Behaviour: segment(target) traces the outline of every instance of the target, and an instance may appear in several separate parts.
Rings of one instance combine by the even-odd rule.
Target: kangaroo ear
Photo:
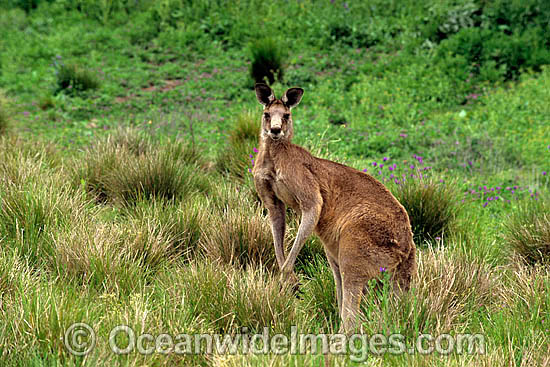
[[[292,108],[299,104],[303,95],[304,91],[302,88],[291,88],[286,91],[282,97],[283,102],[288,108]]]
[[[256,83],[255,86],[255,90],[258,101],[263,105],[266,106],[270,103],[275,99],[275,97],[272,90],[267,84],[261,83]]]

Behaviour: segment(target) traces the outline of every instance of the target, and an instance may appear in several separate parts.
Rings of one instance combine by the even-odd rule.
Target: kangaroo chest
[[[288,180],[282,172],[275,170],[275,172],[272,186],[275,194],[281,201],[299,213],[300,213],[300,208],[298,203],[296,197],[289,186]]]

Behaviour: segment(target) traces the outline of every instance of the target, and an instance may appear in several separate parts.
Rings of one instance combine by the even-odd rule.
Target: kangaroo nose
[[[272,127],[271,130],[270,130],[272,134],[277,135],[281,132],[281,128],[279,127]]]

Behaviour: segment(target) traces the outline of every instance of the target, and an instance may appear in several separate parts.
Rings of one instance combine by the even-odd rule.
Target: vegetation
[[[263,332],[263,327],[289,335],[293,324],[303,333],[336,332],[340,325],[332,274],[318,238],[309,239],[297,262],[298,291],[282,280],[276,266],[267,214],[257,199],[249,171],[254,165],[261,110],[251,89],[252,81],[268,80],[279,96],[287,87],[300,86],[306,90],[302,103],[293,112],[295,141],[319,156],[361,169],[383,182],[399,198],[410,214],[418,250],[418,271],[410,292],[398,298],[391,290],[385,269],[363,300],[363,331],[370,335],[400,332],[411,346],[420,333],[482,333],[486,340],[486,354],[388,354],[366,356],[366,365],[454,366],[459,365],[510,366],[547,365],[550,321],[549,222],[550,100],[549,6],[545,0],[369,1],[240,1],[10,0],[0,3],[0,203],[0,359],[5,366],[120,365],[308,366],[325,364],[324,354],[245,355],[164,353],[119,355],[111,352],[108,335],[115,326],[128,325],[138,334],[224,333]],[[75,322],[87,322],[97,333],[97,344],[88,356],[70,355],[63,341],[66,330]],[[300,219],[289,210],[285,246],[291,246]],[[330,357],[331,365],[360,365],[347,354]]]

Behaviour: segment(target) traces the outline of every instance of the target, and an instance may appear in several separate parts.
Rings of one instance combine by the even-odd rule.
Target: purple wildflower
[[[388,157],[384,157],[383,160],[384,162],[388,160],[389,158]]]
[[[386,271],[386,267],[381,267],[379,268],[380,272],[385,272]]]
[[[547,174],[546,170],[545,172],[544,170],[542,173],[543,176],[546,176]]]
[[[377,166],[377,162],[373,162],[372,164],[375,168]]]
[[[486,207],[488,204],[487,200],[483,205],[483,207]]]
[[[258,153],[258,150],[255,146],[253,149],[254,153]]]

